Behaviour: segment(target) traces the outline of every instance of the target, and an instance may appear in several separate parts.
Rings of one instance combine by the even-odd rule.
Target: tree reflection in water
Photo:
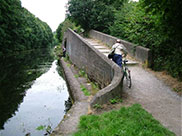
[[[43,50],[30,51],[25,53],[21,53],[17,55],[7,56],[3,56],[0,60],[0,112],[0,129],[3,129],[3,126],[6,121],[13,116],[22,102],[27,90],[32,84],[34,80],[49,69],[49,67],[45,67],[45,65],[51,66],[51,64],[54,58],[53,57],[50,52],[50,49],[41,49]]]

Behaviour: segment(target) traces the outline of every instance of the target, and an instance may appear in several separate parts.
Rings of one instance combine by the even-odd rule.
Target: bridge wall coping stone
[[[152,63],[152,54],[150,49],[140,46],[138,46],[132,43],[125,41],[121,39],[120,39],[122,44],[126,47],[127,50],[130,55],[146,65],[147,67],[151,67]],[[90,37],[101,41],[111,47],[115,43],[118,38],[95,30],[91,30],[89,33],[89,35]]]
[[[96,81],[100,86],[102,89],[98,92],[96,94],[90,102],[91,106],[93,106],[96,104],[103,104],[109,102],[109,100],[117,96],[121,96],[123,83],[123,73],[119,66],[117,66],[114,62],[110,60],[87,42],[79,35],[69,28],[67,32],[64,37],[66,41],[67,45],[66,44],[67,54],[68,54],[71,61],[71,62],[79,68],[84,70],[92,81]]]

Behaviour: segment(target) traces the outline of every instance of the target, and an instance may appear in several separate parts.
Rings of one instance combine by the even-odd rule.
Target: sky
[[[52,30],[54,32],[57,28],[60,23],[64,21],[66,12],[66,8],[65,7],[68,0],[21,0],[22,6],[29,10],[30,12],[40,19],[48,24]]]

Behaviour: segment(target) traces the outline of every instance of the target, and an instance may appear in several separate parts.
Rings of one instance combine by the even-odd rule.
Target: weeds
[[[85,96],[90,96],[90,93],[87,88],[83,85],[80,86],[82,92],[83,92]]]
[[[117,103],[118,101],[115,99],[110,99],[110,103],[113,104]]]
[[[99,104],[96,104],[92,107],[96,109],[101,109],[103,107]]]
[[[173,88],[174,91],[178,93],[181,92],[182,92],[182,89]]]
[[[85,71],[81,69],[79,72],[79,76],[84,77],[88,78],[86,77],[88,77]]]
[[[70,67],[72,65],[68,63],[67,65],[66,63],[67,67]]]
[[[94,95],[99,91],[99,87],[97,83],[93,82],[91,82],[92,90],[92,94]]]
[[[37,127],[36,130],[41,131],[45,131],[47,132],[43,135],[47,135],[51,134],[52,130],[52,127],[50,125],[46,126],[47,125],[41,125]]]
[[[72,62],[71,62],[68,54],[66,54],[65,58],[64,56],[64,61],[69,63],[72,64]]]
[[[80,76],[77,74],[75,74],[74,77],[77,78]]]
[[[121,98],[114,98],[109,100],[111,104],[115,104],[123,101],[122,100]]]

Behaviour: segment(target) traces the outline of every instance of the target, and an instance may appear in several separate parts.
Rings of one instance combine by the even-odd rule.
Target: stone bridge
[[[102,89],[88,102],[79,100],[81,96],[75,96],[75,98],[78,102],[73,107],[77,111],[80,116],[85,114],[88,109],[89,105],[102,104],[107,103],[111,99],[117,96],[122,96],[124,93],[127,101],[134,103],[138,103],[150,113],[166,127],[173,131],[177,136],[181,136],[181,97],[177,95],[164,83],[157,78],[147,67],[150,67],[152,63],[152,55],[150,49],[135,45],[131,43],[121,40],[127,49],[129,53],[128,59],[129,59],[128,65],[131,71],[132,81],[132,88],[128,89],[125,84],[125,80],[123,78],[123,73],[121,69],[112,61],[107,58],[109,52],[111,47],[115,42],[117,38],[94,30],[89,31],[89,38],[85,38],[79,35],[70,29],[64,34],[64,42],[66,45],[67,52],[71,61],[75,65],[79,68],[85,70],[91,80],[95,81],[99,84]],[[68,134],[71,129],[65,129],[65,127],[61,127],[62,122],[55,131],[55,136],[56,134],[65,135],[59,132],[64,131]],[[72,110],[73,116],[68,118],[71,120],[75,120],[75,125],[79,122],[79,117],[74,116],[74,112]],[[72,78],[67,78],[68,82],[75,82],[70,79]],[[70,87],[80,86],[76,83]],[[65,64],[63,63],[64,69],[67,69]],[[68,124],[65,120],[62,124]],[[78,92],[80,90],[71,89]],[[68,128],[72,128],[69,124]],[[84,110],[82,113],[80,109]],[[67,73],[70,70],[66,70]],[[82,107],[86,107],[85,109]]]
[[[92,30],[88,33],[90,38],[84,38],[79,35],[70,29],[69,29],[67,33],[65,34],[65,38],[63,38],[67,41],[62,43],[66,43],[66,49],[70,59],[77,67],[84,70],[88,75],[89,79],[95,81],[99,84],[102,89],[95,95],[91,103],[91,105],[98,104],[103,104],[107,102],[112,98],[116,96],[120,96],[122,95],[123,83],[123,73],[121,69],[112,61],[107,58],[107,56],[109,53],[112,46],[116,41],[117,38],[115,37],[110,36],[97,31]],[[131,43],[121,40],[122,44],[126,47],[130,57],[128,58],[129,60],[128,64],[131,65],[136,64],[136,61],[132,61],[132,58],[135,58],[148,67],[151,65],[151,53],[149,49],[143,47],[137,46]]]

